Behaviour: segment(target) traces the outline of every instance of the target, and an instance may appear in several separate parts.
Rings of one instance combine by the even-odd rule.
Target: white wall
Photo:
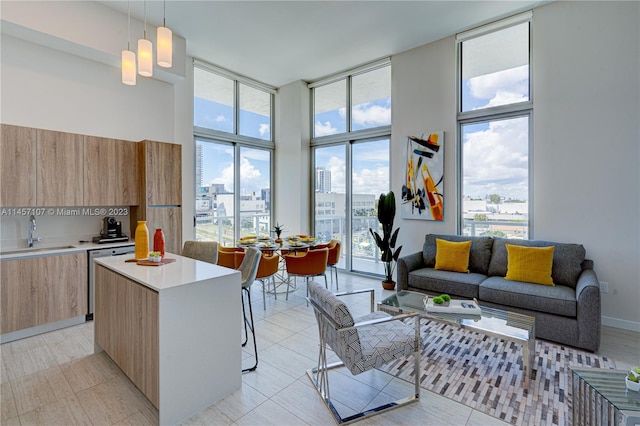
[[[0,122],[8,124],[135,141],[146,139],[183,144],[183,174],[189,178],[183,179],[183,199],[189,200],[183,207],[183,234],[188,240],[193,233],[193,199],[192,74],[191,59],[184,56],[186,41],[174,35],[174,62],[173,73],[156,73],[158,78],[146,78],[138,76],[136,86],[122,85],[118,58],[122,47],[126,46],[126,28],[118,24],[126,22],[126,16],[94,2],[3,2],[0,75]],[[94,218],[82,219],[57,216],[39,220],[38,236],[44,237],[47,242],[56,242],[73,233],[72,241],[96,234],[99,229]],[[2,218],[1,244],[4,248],[22,246],[27,227],[20,218]],[[98,29],[85,26],[75,27],[80,15],[89,23],[97,19]],[[69,8],[73,8],[74,20],[69,20]],[[139,22],[132,20],[132,27],[142,26]]]
[[[135,141],[146,139],[170,142],[174,141],[174,85],[156,80],[139,77],[137,86],[126,86],[121,83],[119,69],[2,34],[1,92],[1,123]]]
[[[536,238],[579,242],[585,245],[588,257],[594,259],[599,280],[609,282],[609,293],[602,296],[602,311],[605,323],[640,330],[640,178],[639,171],[640,149],[640,75],[639,56],[640,29],[640,2],[557,2],[536,10],[534,14],[533,53],[534,95],[534,230]]]
[[[428,132],[444,131],[444,169],[445,175],[443,195],[444,199],[444,221],[403,220],[401,209],[397,209],[396,226],[400,227],[399,238],[405,255],[422,249],[425,233],[455,234],[457,205],[456,194],[456,95],[456,61],[455,42],[453,36],[392,57],[392,115],[391,188],[399,201],[406,170],[405,160],[407,137]]]
[[[609,282],[609,293],[602,296],[603,323],[640,331],[640,178],[638,168],[640,137],[639,32],[640,2],[555,2],[534,10],[532,37],[533,61],[534,144],[532,154],[534,199],[533,238],[583,244],[600,280]],[[404,254],[421,250],[424,233],[456,233],[456,203],[455,40],[451,37],[395,56],[392,60],[393,131],[392,138],[392,190],[400,192],[405,167],[402,154],[407,135],[437,130],[445,130],[445,218],[444,222],[398,220]]]
[[[310,121],[309,90],[304,82],[298,81],[284,86],[279,89],[276,101],[276,141],[275,164],[275,189],[273,193],[275,200],[275,221],[284,225],[285,235],[311,232],[309,211],[311,187],[310,156]]]

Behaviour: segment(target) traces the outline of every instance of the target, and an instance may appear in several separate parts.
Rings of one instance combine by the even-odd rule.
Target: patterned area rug
[[[536,351],[533,376],[529,381],[528,388],[523,385],[522,350],[519,345],[453,326],[423,319],[421,327],[424,347],[422,352],[421,369],[421,387],[444,396],[489,415],[515,425],[571,425],[572,412],[571,367],[616,368],[613,360],[573,348],[566,347],[545,341],[536,340]],[[413,382],[413,362],[399,360],[380,369],[408,381]]]

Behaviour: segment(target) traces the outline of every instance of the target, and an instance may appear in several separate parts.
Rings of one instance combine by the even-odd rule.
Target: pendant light
[[[166,27],[166,0],[163,0],[163,26],[157,27],[157,53],[156,51],[158,65],[165,68],[172,68],[172,31]]]
[[[122,77],[122,83],[126,85],[136,85],[136,53],[130,50],[130,0],[129,0],[128,5],[128,42],[127,49],[122,51],[121,59]]]
[[[153,50],[151,41],[146,39],[146,0],[144,2],[144,35],[143,39],[138,39],[138,73],[143,76],[147,77],[151,77],[153,74]]]

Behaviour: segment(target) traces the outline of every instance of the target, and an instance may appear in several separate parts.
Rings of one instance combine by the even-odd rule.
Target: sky
[[[527,117],[464,125],[462,131],[464,172],[463,181],[463,195],[479,199],[494,192],[507,198],[528,200],[528,121]],[[465,111],[519,102],[529,98],[528,65],[517,67],[474,77],[463,81],[462,105]],[[353,145],[353,192],[378,195],[389,190],[389,139]],[[233,146],[203,143],[203,184],[223,183],[228,191],[233,191]],[[269,187],[269,152],[244,147],[241,152],[241,193],[260,193],[261,189]],[[194,125],[229,132],[233,131],[233,110],[230,106],[194,97]],[[387,97],[353,106],[352,114],[352,130],[358,130],[391,124],[391,99]],[[344,146],[322,147],[316,151],[316,165],[331,171],[332,192],[345,193],[346,158]],[[345,132],[346,126],[346,108],[338,108],[318,114],[314,118],[315,136],[323,136]],[[240,111],[240,126],[242,134],[266,140],[270,139],[269,117],[247,111]]]
[[[212,183],[223,184],[226,190],[230,192],[234,192],[234,153],[232,145],[199,141],[202,146],[202,182],[204,186]],[[242,147],[240,155],[241,189],[241,194],[255,193],[260,197],[260,191],[270,187],[270,151]],[[233,107],[194,96],[194,125],[215,130],[233,133]],[[270,117],[247,111],[241,110],[239,119],[240,133],[245,136],[249,136],[265,140],[270,140]]]
[[[522,200],[528,200],[529,140],[528,116],[480,123],[464,125],[462,129],[463,151],[463,196],[469,196],[473,198],[482,198],[487,195],[496,193],[507,198]],[[468,111],[529,100],[528,65],[525,65],[476,77],[463,81],[462,105],[464,111]]]
[[[353,183],[356,193],[378,194],[388,191],[389,179],[389,139],[354,145]],[[227,191],[233,191],[233,146],[200,141],[203,147],[203,186],[213,183],[224,184]],[[269,151],[241,148],[241,194],[253,192],[259,195],[261,189],[269,188]],[[229,106],[194,96],[194,125],[227,132],[233,132],[233,109]],[[387,98],[354,106],[352,114],[353,120],[352,128],[357,130],[391,124],[391,98]],[[316,165],[331,170],[333,192],[345,192],[345,161],[344,146],[330,148],[318,150]],[[316,136],[338,133],[346,128],[346,112],[344,107],[317,115],[316,132]],[[241,110],[240,123],[245,135],[269,140],[269,117]]]
[[[219,143],[196,141],[202,145],[203,177],[203,185],[213,184],[224,184],[225,189],[230,192],[234,192],[234,150],[232,145]],[[260,197],[260,190],[270,188],[270,151],[245,147],[241,147],[240,154],[240,175],[241,195],[253,193]]]

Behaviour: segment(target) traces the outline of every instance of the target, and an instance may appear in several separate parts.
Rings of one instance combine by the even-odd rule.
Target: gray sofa
[[[541,241],[426,234],[422,251],[398,259],[397,270],[398,290],[418,291],[433,295],[445,293],[458,298],[476,298],[482,305],[531,315],[536,318],[536,337],[547,340],[596,352],[600,343],[601,310],[599,282],[593,268],[593,261],[586,259],[583,245]],[[553,258],[552,277],[555,287],[503,279],[507,271],[507,258],[506,243],[517,245],[538,247],[555,246]],[[435,270],[436,238],[452,241],[472,241],[469,262],[469,273]]]

